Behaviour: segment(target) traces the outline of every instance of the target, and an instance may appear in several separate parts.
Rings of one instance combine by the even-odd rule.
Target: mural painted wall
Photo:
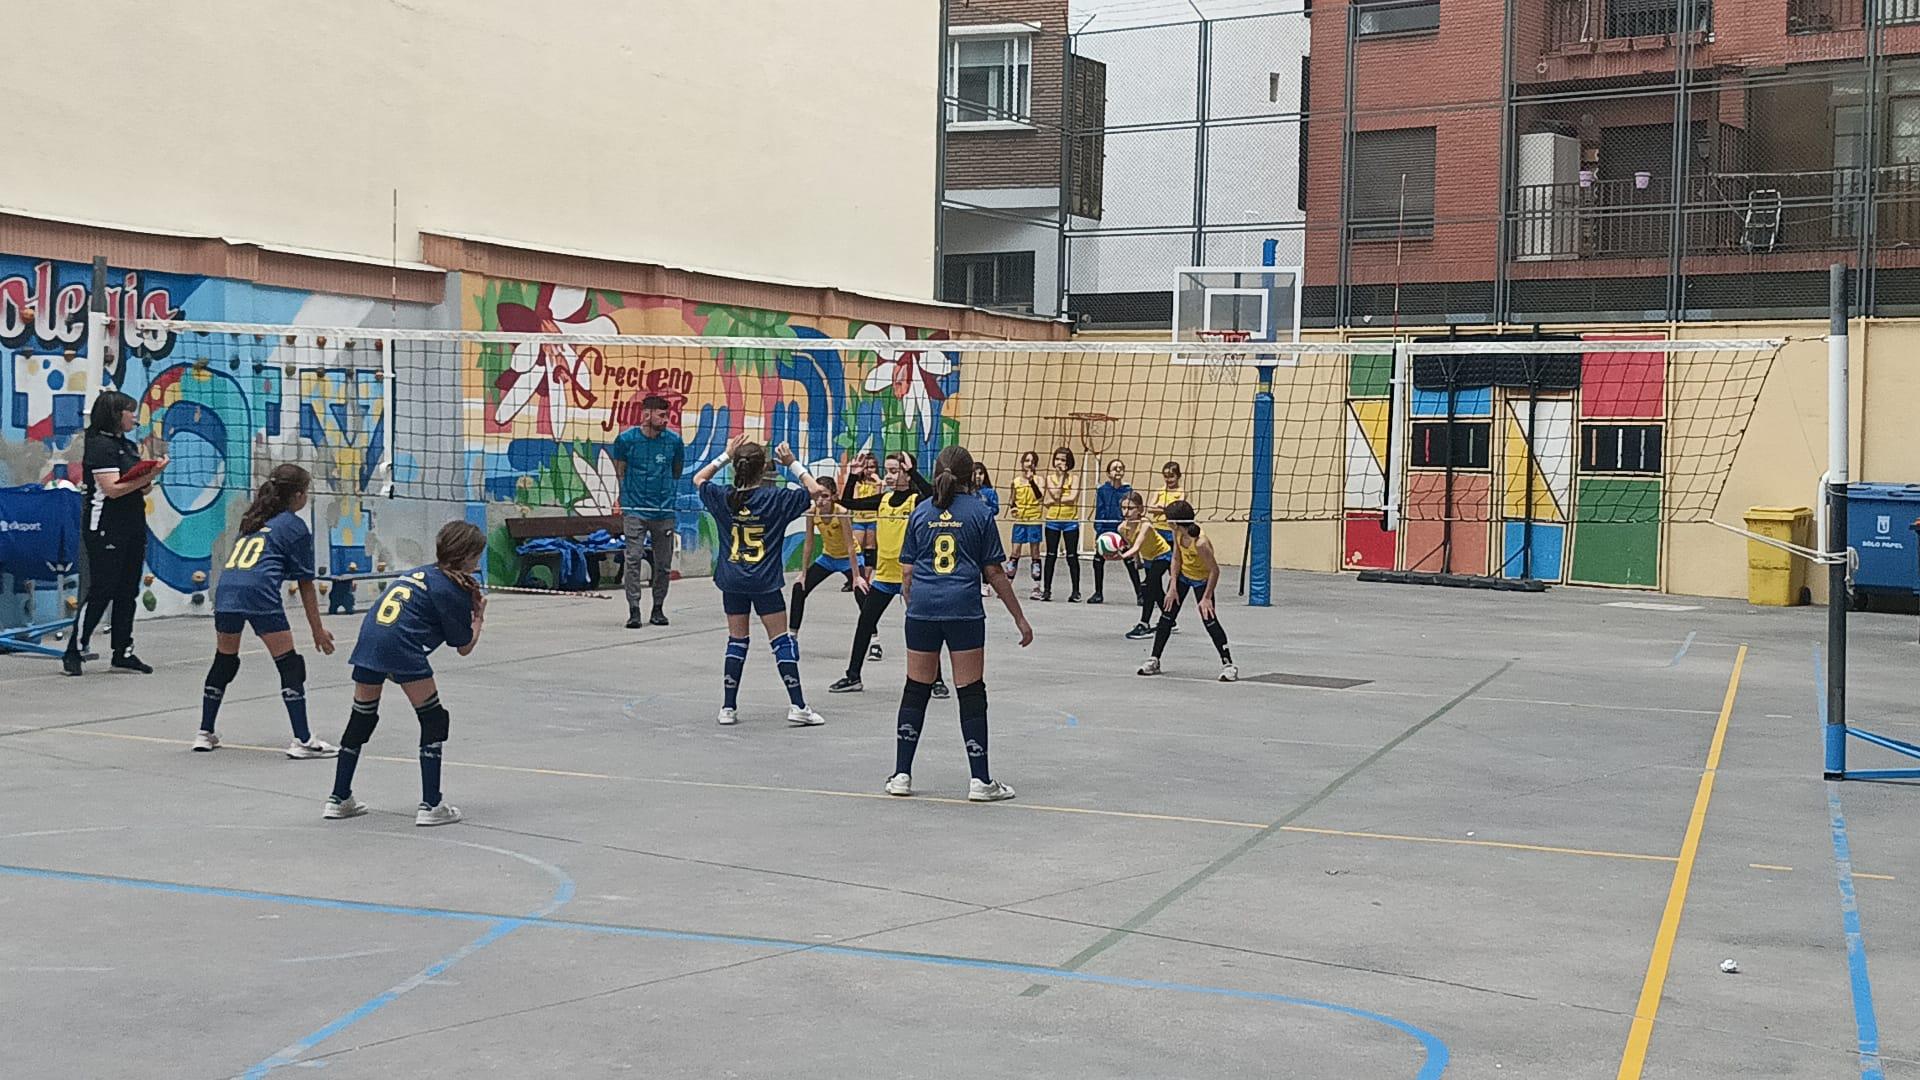
[[[141,607],[157,615],[204,610],[218,551],[268,468],[282,461],[299,461],[318,477],[310,515],[323,565],[352,562],[367,570],[375,559],[373,518],[366,497],[377,483],[387,414],[375,358],[307,346],[296,357],[279,340],[213,340],[131,328],[132,317],[323,325],[422,324],[426,310],[219,279],[117,269],[108,274],[107,303],[118,348],[104,382],[141,402],[141,427],[132,434],[155,452],[169,452],[173,462],[148,497],[148,566]],[[0,254],[0,485],[79,478],[77,459],[85,421],[87,328],[91,270],[83,265]],[[17,595],[0,623],[22,617]]]
[[[721,338],[742,336],[792,339],[794,350],[732,351],[569,345],[467,346],[461,359],[462,489],[472,511],[490,504],[516,504],[518,509],[488,514],[495,526],[488,571],[499,579],[518,566],[501,522],[508,513],[611,513],[617,510],[617,480],[606,451],[621,431],[638,423],[640,401],[656,393],[672,402],[672,424],[688,445],[679,497],[678,540],[686,556],[675,563],[683,572],[704,573],[714,544],[711,521],[702,514],[689,477],[738,433],[790,444],[802,460],[819,465],[862,450],[915,452],[925,467],[938,450],[961,436],[959,357],[937,348],[940,330],[835,319],[805,319],[785,313],[662,297],[468,276],[460,288],[463,329],[572,335],[649,334]],[[833,338],[929,341],[927,349],[854,352],[807,347],[807,342]],[[789,564],[798,564],[799,528],[786,542]]]

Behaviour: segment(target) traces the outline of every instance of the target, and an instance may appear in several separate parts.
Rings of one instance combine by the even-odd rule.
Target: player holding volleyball
[[[787,721],[795,726],[818,726],[826,720],[807,705],[800,678],[798,645],[787,627],[782,541],[789,525],[808,511],[813,499],[828,494],[782,442],[773,454],[800,487],[771,487],[766,447],[739,434],[729,442],[723,455],[702,467],[692,479],[702,501],[715,520],[722,548],[714,573],[715,585],[721,590],[729,634],[724,662],[723,705],[716,719],[721,726],[737,723],[737,695],[750,643],[750,611],[761,618],[790,700]],[[727,464],[733,469],[733,485],[716,484],[711,479]]]
[[[1137,641],[1154,635],[1153,621],[1165,595],[1165,584],[1171,569],[1172,550],[1165,539],[1149,524],[1144,496],[1136,491],[1129,491],[1121,503],[1123,517],[1117,532],[1124,547],[1116,557],[1125,561],[1131,575],[1135,575],[1141,608],[1140,622],[1124,636]]]
[[[333,637],[322,624],[316,596],[314,536],[299,515],[308,503],[310,482],[309,472],[296,464],[281,464],[271,471],[242,517],[239,532],[216,585],[214,601],[216,653],[205,680],[200,728],[193,745],[194,751],[211,752],[221,745],[215,728],[224,693],[240,668],[241,630],[250,625],[272,657],[280,678],[282,696],[294,737],[285,752],[290,759],[333,757],[338,748],[312,737],[307,718],[304,659],[296,649],[281,592],[284,582],[296,582],[315,648],[325,656],[334,653]]]
[[[988,700],[984,675],[985,615],[980,593],[982,582],[992,587],[1015,621],[1023,648],[1034,638],[1003,565],[1005,556],[991,512],[971,488],[975,462],[963,446],[949,446],[936,458],[932,497],[917,504],[908,521],[899,557],[906,600],[907,677],[898,717],[895,771],[884,786],[889,795],[912,795],[911,767],[940,667],[941,648],[948,651],[955,674],[961,728],[970,766],[969,801],[989,802],[1014,798],[1015,790],[991,777],[988,759]]]
[[[794,584],[791,602],[790,631],[797,639],[801,632],[806,600],[818,586],[836,573],[846,575],[849,589],[860,564],[859,549],[853,543],[849,516],[837,506],[838,487],[831,477],[816,478],[821,490],[813,496],[813,508],[807,516],[807,530],[802,543],[802,561],[807,565],[802,578]],[[809,563],[805,556],[814,549],[817,536],[820,554]]]
[[[1020,557],[1024,551],[1031,560],[1031,578],[1038,585],[1042,575],[1040,551],[1045,505],[1044,491],[1037,475],[1039,460],[1037,452],[1029,450],[1021,453],[1019,460],[1020,477],[1013,482],[1012,553],[1010,576],[1018,578]]]
[[[1223,667],[1218,678],[1222,682],[1237,682],[1238,672],[1232,659],[1227,637],[1217,618],[1215,599],[1219,577],[1219,567],[1211,541],[1203,536],[1191,504],[1181,499],[1166,505],[1167,520],[1175,535],[1173,560],[1177,573],[1174,591],[1162,601],[1163,614],[1156,628],[1152,654],[1138,672],[1142,677],[1161,674],[1161,656],[1174,627],[1181,606],[1190,592],[1196,599],[1196,609],[1220,656]]]
[[[1126,483],[1126,465],[1120,458],[1113,458],[1106,465],[1107,482],[1097,488],[1093,523],[1095,536],[1117,530],[1123,517],[1122,508],[1124,499],[1133,493],[1133,488]],[[1094,589],[1087,602],[1091,605],[1104,603],[1105,560],[1097,551],[1093,566]],[[1131,560],[1123,563],[1133,583],[1136,596],[1139,592],[1140,585]]]
[[[347,727],[341,739],[333,789],[322,812],[325,819],[345,819],[365,814],[369,808],[352,795],[352,783],[361,750],[377,726],[379,701],[386,681],[396,682],[415,711],[420,728],[419,761],[423,794],[415,817],[416,826],[437,826],[461,821],[461,811],[444,801],[440,786],[443,747],[450,728],[450,716],[438,698],[437,685],[427,657],[444,643],[465,657],[476,647],[484,622],[486,600],[474,576],[486,548],[486,534],[470,522],[454,521],[442,526],[436,538],[436,563],[398,575],[364,618],[352,655],[353,704]]]

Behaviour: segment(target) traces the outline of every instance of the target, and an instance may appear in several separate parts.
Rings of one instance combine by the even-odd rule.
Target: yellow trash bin
[[[1808,561],[1783,549],[1749,539],[1748,546],[1749,600],[1752,605],[1793,606],[1808,603],[1809,596],[1806,586]],[[1748,510],[1745,519],[1748,530],[1756,534],[1806,547],[1811,544],[1812,512],[1810,508],[1753,507]]]

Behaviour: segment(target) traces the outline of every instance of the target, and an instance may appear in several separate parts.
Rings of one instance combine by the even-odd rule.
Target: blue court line
[[[155,880],[0,864],[0,875],[122,887],[173,894],[274,903],[314,908],[489,924],[488,930],[461,952],[415,977],[422,980],[520,926],[646,939],[808,952],[823,955],[1020,975],[1026,977],[1134,989],[1166,991],[1313,1009],[1376,1023],[1413,1038],[1424,1054],[1414,1080],[1439,1080],[1451,1058],[1447,1046],[1439,1037],[1399,1019],[1355,1007],[1274,993],[1097,974],[1049,966],[926,953],[719,933],[683,931],[551,918],[545,915],[514,917],[446,909],[345,900],[252,890],[183,884]],[[317,1042],[391,1001],[390,990],[305,1039]],[[571,897],[571,885],[560,890]]]
[[[1669,667],[1677,666],[1687,653],[1697,637],[1697,631],[1690,631],[1687,635],[1679,649],[1669,662]]]
[[[1852,1000],[1855,1015],[1862,1080],[1885,1080],[1879,1060],[1880,1041],[1868,970],[1864,940],[1853,882],[1848,835],[1836,781],[1826,783],[1841,906],[1842,923],[1846,941]]]

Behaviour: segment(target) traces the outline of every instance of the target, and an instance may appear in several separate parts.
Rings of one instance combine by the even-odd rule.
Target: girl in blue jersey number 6
[[[440,787],[442,749],[449,732],[450,716],[440,702],[428,655],[445,643],[464,656],[472,652],[483,628],[486,600],[474,576],[486,548],[485,534],[470,522],[456,521],[443,525],[436,538],[436,563],[403,573],[392,581],[364,619],[350,659],[354,689],[351,716],[341,740],[333,790],[324,808],[323,818],[342,819],[366,814],[368,807],[352,796],[352,783],[360,752],[378,724],[378,705],[386,681],[397,682],[415,711],[420,727],[419,762],[423,792],[414,823],[418,826],[438,826],[460,821],[461,811],[444,801]]]
[[[799,486],[771,487],[767,448],[740,435],[730,440],[723,455],[701,468],[692,479],[702,501],[715,520],[721,546],[713,580],[722,593],[729,634],[724,664],[723,703],[717,723],[730,726],[737,722],[737,694],[750,643],[750,612],[760,616],[790,699],[787,721],[797,726],[818,726],[826,720],[807,704],[800,680],[798,644],[788,631],[785,596],[784,539],[789,525],[807,512],[815,498],[826,493],[784,443],[775,448],[775,455]],[[732,465],[733,485],[716,484],[711,480],[723,466]]]
[[[916,505],[909,519],[899,557],[906,603],[907,679],[898,717],[895,772],[884,786],[889,795],[911,795],[911,768],[934,683],[940,672],[940,649],[950,652],[963,737],[971,766],[968,800],[986,802],[1014,798],[1015,790],[991,777],[988,761],[988,705],[984,673],[985,615],[980,593],[982,582],[990,585],[1015,620],[1023,648],[1034,638],[1003,565],[1006,557],[992,513],[972,489],[975,464],[967,448],[950,445],[936,459],[932,499]]]
[[[315,587],[314,537],[299,514],[307,504],[311,477],[303,467],[285,463],[274,468],[241,518],[240,531],[217,582],[214,597],[216,654],[204,683],[201,724],[192,749],[209,753],[221,745],[214,727],[224,694],[240,668],[241,631],[250,625],[272,657],[280,679],[282,696],[294,736],[285,753],[291,759],[333,757],[337,748],[311,736],[307,718],[304,659],[295,647],[281,592],[285,583],[296,583],[315,646],[325,656],[334,653],[333,637],[321,623]]]

